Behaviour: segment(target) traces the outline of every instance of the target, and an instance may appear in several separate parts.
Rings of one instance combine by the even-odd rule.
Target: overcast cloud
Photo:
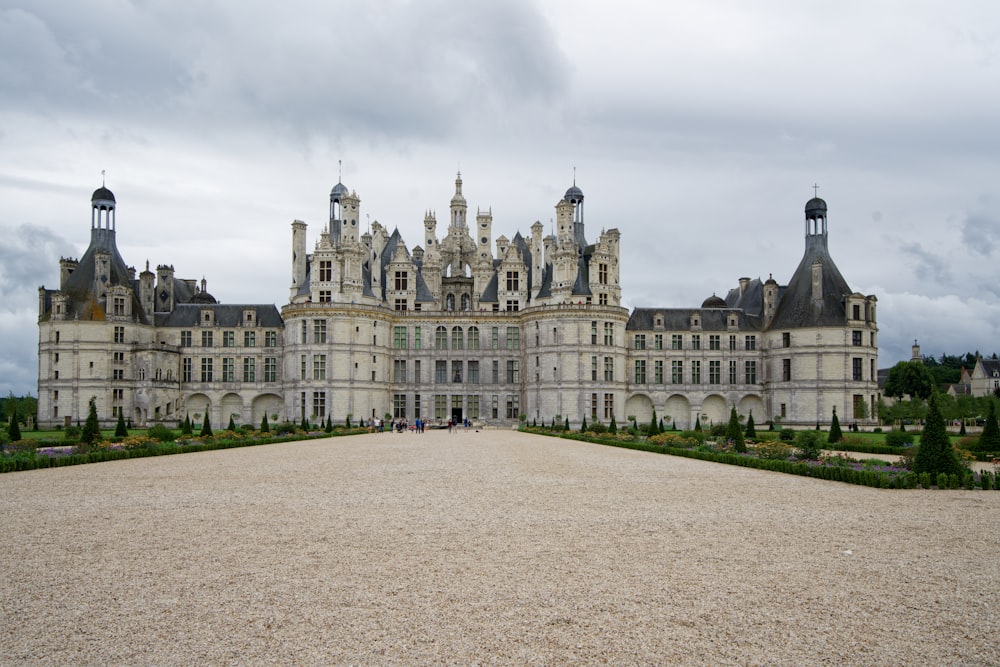
[[[290,222],[302,218],[315,241],[343,160],[343,181],[362,198],[362,212],[401,234],[410,247],[421,243],[424,211],[446,212],[456,170],[461,167],[470,207],[493,208],[495,235],[525,233],[536,219],[548,224],[575,171],[585,195],[588,238],[611,226],[622,230],[623,296],[628,306],[696,307],[711,293],[724,294],[743,275],[788,281],[803,252],[803,206],[816,182],[830,207],[830,252],[852,288],[880,299],[880,366],[908,358],[914,338],[928,354],[998,351],[1000,215],[996,208],[1000,141],[1000,4],[981,2],[736,2],[675,3],[500,0],[382,0],[178,3],[166,0],[0,1],[0,233],[0,287],[6,297],[0,309],[0,392],[36,392],[37,286],[57,287],[59,255],[79,256],[89,243],[89,199],[105,168],[118,201],[118,246],[130,265],[171,263],[182,277],[205,279],[219,301],[285,303],[290,281]]]

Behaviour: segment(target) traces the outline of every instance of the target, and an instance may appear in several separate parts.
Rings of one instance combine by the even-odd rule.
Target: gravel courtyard
[[[406,664],[683,664],[687,665],[750,664],[1000,664],[1000,492],[880,490],[503,431],[460,432],[431,431],[424,434],[374,434],[0,475],[0,664]]]

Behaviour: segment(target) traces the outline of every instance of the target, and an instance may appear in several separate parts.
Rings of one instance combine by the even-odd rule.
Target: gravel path
[[[554,665],[596,664],[1000,664],[1000,493],[979,491],[887,491],[503,431],[454,433],[435,431],[424,434],[376,434],[0,475],[0,664],[504,664]]]

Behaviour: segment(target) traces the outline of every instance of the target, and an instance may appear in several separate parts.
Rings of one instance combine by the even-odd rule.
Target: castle
[[[619,229],[603,230],[592,243],[586,237],[583,191],[574,184],[555,205],[555,228],[549,236],[537,221],[528,236],[494,237],[492,213],[478,209],[472,220],[458,174],[443,239],[434,212],[424,214],[424,247],[407,248],[399,233],[376,223],[361,234],[361,198],[338,181],[330,193],[329,216],[309,252],[306,222],[292,222],[291,288],[287,304],[219,304],[202,281],[178,278],[171,264],[138,273],[121,258],[116,243],[116,198],[103,184],[91,197],[91,243],[80,260],[61,258],[59,289],[39,288],[39,340],[38,421],[43,428],[82,422],[92,397],[106,425],[122,414],[136,426],[209,417],[216,426],[229,422],[258,424],[263,420],[354,421],[391,414],[394,418],[515,424],[521,419],[545,421],[649,421],[654,413],[681,428],[727,420],[731,406],[756,420],[806,426],[829,422],[835,409],[841,421],[874,424],[870,409],[878,400],[876,297],[852,292],[828,253],[827,203],[816,196],[805,205],[805,252],[789,282],[744,278],[724,297],[711,296],[695,308],[635,308],[630,314],[621,304]]]

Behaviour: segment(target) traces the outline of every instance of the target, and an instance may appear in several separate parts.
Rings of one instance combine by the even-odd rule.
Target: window
[[[264,361],[264,382],[269,383],[277,382],[277,359],[274,357],[266,357]]]
[[[394,278],[394,284],[395,290],[400,291],[406,291],[408,288],[408,273],[405,271],[396,271]]]
[[[729,384],[736,384],[738,381],[738,368],[736,360],[729,360]]]
[[[729,338],[729,350],[736,350],[737,348],[736,336],[734,335],[730,335]]]
[[[492,384],[500,384],[499,369],[499,360],[492,360]]]
[[[780,416],[783,418],[787,417],[787,408],[785,403],[781,403],[780,406]]]
[[[519,397],[515,395],[508,395],[506,398],[506,415],[508,419],[517,419],[519,416]]]
[[[182,382],[192,382],[193,371],[192,366],[193,366],[191,358],[184,358],[182,361]]]
[[[201,347],[213,347],[213,331],[201,331]]]
[[[192,331],[181,331],[180,338],[180,345],[183,347],[188,347],[192,346]]]
[[[509,271],[506,274],[506,288],[508,292],[515,291],[519,291],[519,272]]]
[[[443,360],[435,360],[435,383],[447,383],[447,362]]]
[[[717,385],[721,383],[721,362],[717,360],[711,360],[709,363],[709,384]]]
[[[613,323],[609,322],[604,322],[604,345],[614,345],[614,327]]]
[[[646,384],[646,360],[635,360],[635,384]]]
[[[701,366],[702,362],[699,360],[693,360],[691,363],[691,384],[699,384],[702,382],[701,375]]]
[[[721,339],[720,335],[709,335],[709,350],[721,350]]]
[[[326,392],[318,391],[312,393],[312,417],[321,419],[326,417]]]
[[[252,357],[244,357],[243,362],[243,382],[256,382],[256,359]]]
[[[235,347],[235,332],[230,330],[228,331],[222,331],[223,335],[222,344],[223,347]]]
[[[402,326],[395,326],[393,329],[393,349],[406,349],[407,345],[407,336],[406,327]]]
[[[671,349],[676,350],[681,350],[683,347],[683,339],[681,334],[672,334],[671,339]]]
[[[313,356],[313,380],[326,380],[326,354],[318,354]]]
[[[603,293],[599,293],[598,297],[598,301],[599,305],[608,305],[608,296],[607,294],[602,292]]]
[[[852,358],[852,379],[855,381],[860,381],[863,379],[862,374],[862,369],[863,367],[861,358]]]
[[[438,326],[435,331],[435,349],[442,350],[447,349],[447,329],[443,326]]]
[[[756,361],[749,360],[745,362],[745,376],[744,380],[746,384],[757,384],[757,368]]]
[[[300,379],[304,380],[308,380],[307,367],[307,355],[303,354],[300,357]]]
[[[516,350],[520,349],[519,331],[519,327],[507,327],[506,334],[506,344],[508,350]]]
[[[405,298],[395,298],[394,301],[394,310],[400,312],[408,310],[408,300]]]
[[[479,328],[475,326],[470,326],[467,332],[467,348],[470,350],[480,350]]]
[[[418,419],[422,418],[421,407],[421,398],[419,394],[414,394],[414,418]]]
[[[683,361],[679,360],[673,360],[671,363],[671,384],[683,384]]]
[[[406,417],[406,394],[393,394],[393,417],[396,419],[402,419]]]
[[[315,319],[313,322],[313,344],[327,343],[327,323],[325,319]]]
[[[422,342],[421,341],[421,326],[414,326],[414,349],[421,349]]]
[[[308,344],[308,323],[307,319],[302,321],[301,336],[301,344]]]
[[[507,383],[519,383],[520,381],[519,360],[507,360],[506,366],[507,372]]]
[[[746,335],[745,338],[745,350],[756,350],[756,335]]]
[[[467,396],[467,417],[470,419],[478,419],[480,415],[479,412],[479,396]]]
[[[852,331],[852,346],[862,346],[862,331]]]
[[[452,328],[451,337],[451,346],[453,350],[462,350],[464,341],[464,333],[461,327],[456,327],[458,326]]]
[[[506,300],[506,312],[517,312],[519,309],[519,301],[515,300]]]
[[[604,263],[600,263],[598,266],[598,272],[599,284],[605,285],[608,284],[608,265]]]
[[[654,350],[663,350],[663,334],[654,334]]]
[[[118,364],[124,364],[124,352],[113,352],[113,363]],[[56,355],[56,361],[58,361],[58,355]]]
[[[125,297],[113,297],[113,314],[116,316],[125,316]]]
[[[614,382],[614,358],[610,356],[604,356],[604,380],[608,382]]]
[[[782,359],[782,381],[791,381],[791,359]]]
[[[453,383],[461,383],[463,380],[463,362],[460,360],[453,360],[452,363],[452,372],[451,374]]]
[[[435,418],[440,420],[445,418],[447,410],[447,395],[435,395],[434,398],[435,403],[434,412]]]
[[[598,409],[599,405],[598,400],[598,393],[591,393],[591,418],[595,421],[598,417]]]
[[[256,347],[256,331],[244,331],[244,347]]]
[[[113,380],[124,380],[124,369],[113,369]],[[58,371],[55,371],[54,375],[54,379],[58,379]]]
[[[860,320],[861,316],[860,305],[856,304],[852,306],[852,314],[854,320]]]
[[[222,377],[222,382],[234,382],[235,378],[235,362],[234,358],[230,358],[223,358]]]
[[[125,343],[125,328],[122,326],[115,326],[113,334],[115,343]],[[57,337],[57,343],[58,341],[58,335]]]
[[[319,290],[319,303],[332,303],[332,292],[329,290]]]
[[[867,411],[867,407],[865,404],[863,395],[853,395],[853,415],[855,419],[864,419],[868,417]]]
[[[591,377],[592,381],[598,381],[598,360],[597,356],[591,356]]]
[[[645,334],[636,334],[634,340],[635,350],[646,350],[646,338]]]
[[[604,418],[610,420],[614,413],[614,395],[611,393],[604,393]]]
[[[491,349],[499,349],[499,327],[491,327]]]
[[[477,384],[480,382],[479,365],[479,361],[473,360],[468,361],[468,372],[467,381],[471,384]]]
[[[328,282],[332,280],[332,262],[327,260],[323,260],[319,262],[319,282]]]
[[[694,334],[691,338],[691,350],[701,350],[701,338],[700,334]]]
[[[591,325],[591,344],[596,345],[598,341],[597,322],[592,320]]]
[[[213,379],[213,360],[210,358],[201,358],[201,382],[211,382]]]
[[[790,332],[782,332],[782,347],[787,348],[791,346]]]
[[[664,366],[663,360],[656,360],[654,363],[654,384],[663,384]]]

